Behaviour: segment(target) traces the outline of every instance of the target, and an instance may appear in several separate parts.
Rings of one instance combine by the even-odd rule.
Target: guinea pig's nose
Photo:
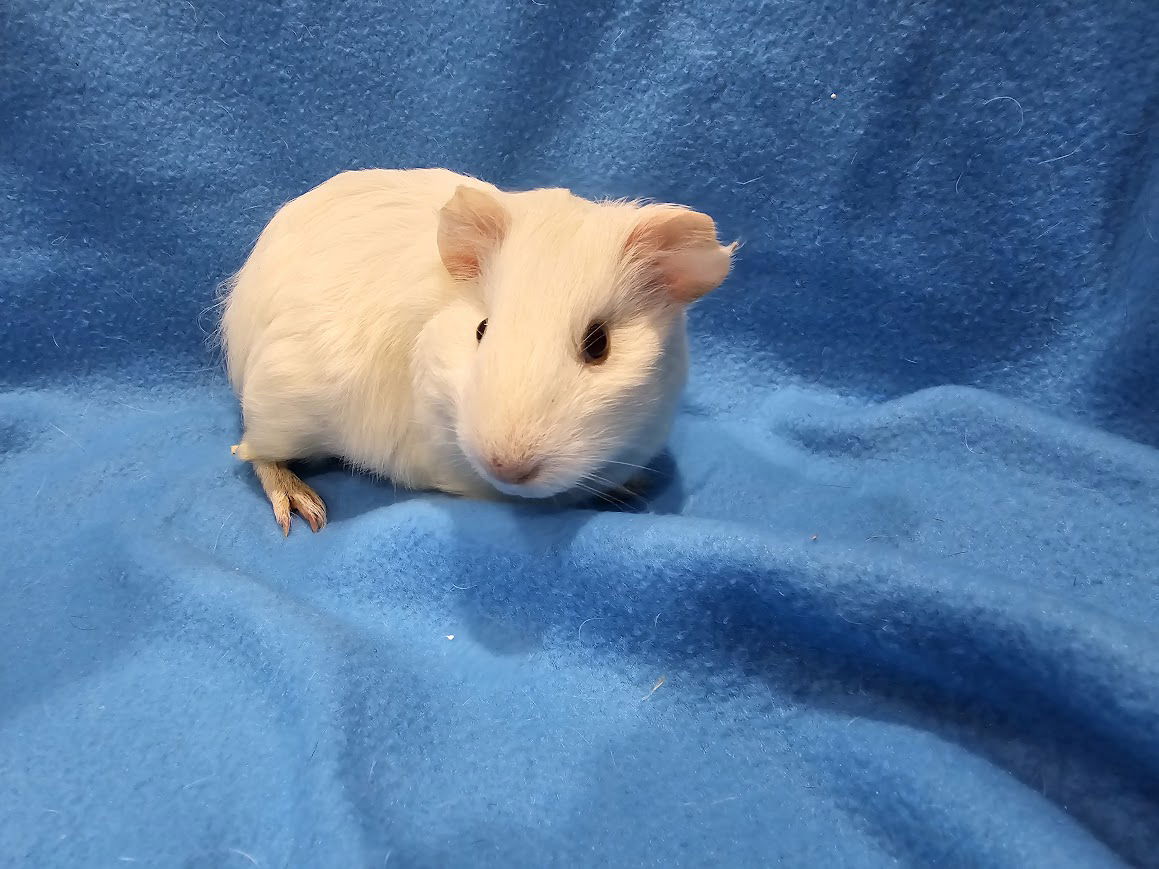
[[[534,477],[540,468],[540,462],[535,458],[521,459],[513,459],[501,456],[492,455],[488,462],[488,470],[499,481],[514,485],[526,483]]]

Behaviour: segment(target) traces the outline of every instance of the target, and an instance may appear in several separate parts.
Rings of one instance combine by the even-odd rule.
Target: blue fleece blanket
[[[739,866],[1159,866],[1159,5],[1152,0],[968,2],[837,0],[491,0],[413,4],[114,0],[9,0],[0,14],[0,487],[0,864],[16,866],[350,867]],[[282,536],[247,468],[230,459],[239,417],[212,348],[214,294],[279,204],[344,168],[446,165],[509,187],[563,184],[584,195],[647,196],[702,208],[743,245],[733,277],[694,312],[694,378],[652,498],[629,509],[549,511],[410,494],[328,465],[306,470],[332,511],[324,533]]]

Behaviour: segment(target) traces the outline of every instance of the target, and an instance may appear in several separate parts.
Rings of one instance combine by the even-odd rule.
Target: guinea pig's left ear
[[[660,284],[675,301],[682,303],[693,302],[719,286],[728,274],[736,244],[724,246],[718,240],[714,221],[705,214],[677,206],[658,205],[641,208],[639,221],[630,233],[626,245],[626,254],[633,259],[646,262],[652,269]]]
[[[440,210],[437,243],[441,259],[452,276],[463,280],[479,276],[484,259],[499,247],[507,233],[510,221],[509,214],[500,202],[483,190],[467,186],[459,186],[452,197]]]

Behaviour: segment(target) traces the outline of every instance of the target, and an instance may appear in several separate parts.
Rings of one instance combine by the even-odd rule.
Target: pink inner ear
[[[450,275],[460,279],[470,279],[479,276],[484,258],[502,243],[509,225],[509,216],[501,204],[485,192],[461,185],[440,212],[437,242],[441,258]]]
[[[477,278],[481,270],[481,257],[472,250],[465,248],[460,250],[446,250],[442,252],[442,260],[447,271],[456,278],[463,279]]]
[[[698,247],[662,253],[657,257],[657,266],[668,291],[678,302],[689,303],[698,299],[720,285],[728,274],[731,263],[731,250],[714,242],[710,245],[702,245]]]
[[[672,206],[653,206],[643,209],[644,217],[629,235],[626,246],[633,256],[651,261],[663,286],[674,300],[683,303],[692,302],[719,286],[730,270],[732,252],[735,246],[722,247],[717,240],[715,225],[711,218],[699,212]]]

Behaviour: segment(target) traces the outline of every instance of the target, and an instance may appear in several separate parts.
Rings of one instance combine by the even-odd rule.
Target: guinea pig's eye
[[[584,361],[589,364],[598,364],[606,360],[610,349],[610,344],[606,324],[595,320],[588,327],[584,334],[581,344],[581,352]]]
[[[476,335],[477,341],[481,341],[485,333],[487,326],[487,319],[483,319],[478,325],[476,331]]]

